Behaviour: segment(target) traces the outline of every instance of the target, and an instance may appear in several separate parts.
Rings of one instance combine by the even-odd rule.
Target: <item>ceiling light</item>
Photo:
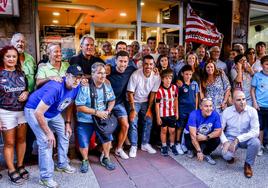
[[[143,2],[141,2],[140,5],[143,6],[146,4]]]
[[[53,14],[52,12],[53,16],[59,16],[61,14],[58,12],[53,12]]]
[[[124,17],[128,15],[124,12],[122,12],[121,11],[120,16]]]
[[[53,20],[52,21],[54,24],[58,24],[60,22],[57,20]]]

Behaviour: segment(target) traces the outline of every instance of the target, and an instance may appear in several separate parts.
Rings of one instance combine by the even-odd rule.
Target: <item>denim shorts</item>
[[[268,117],[267,119],[268,115],[268,108],[266,108],[260,107],[260,110],[258,110],[258,114],[260,126],[260,130],[263,130],[268,128]]]
[[[118,118],[123,117],[127,117],[127,113],[125,105],[122,103],[118,104],[116,104],[113,109],[113,111],[114,115]]]
[[[0,108],[0,120],[2,124],[2,126],[6,128],[5,130],[9,130],[14,128],[18,126],[19,124],[23,124],[26,123],[25,117],[24,115],[24,111],[11,111],[3,109]]]
[[[166,127],[166,126],[171,128],[175,128],[176,126],[176,117],[174,116],[169,116],[167,117],[161,117],[162,123],[161,127]]]
[[[77,134],[79,146],[81,148],[88,148],[90,141],[91,137],[95,130],[94,125],[93,123],[89,123],[77,122]]]

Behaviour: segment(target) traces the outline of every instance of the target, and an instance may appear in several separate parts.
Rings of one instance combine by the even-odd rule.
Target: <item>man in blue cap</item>
[[[39,147],[39,155],[40,183],[46,187],[58,187],[58,183],[53,180],[54,164],[52,157],[52,148],[56,146],[56,142],[53,131],[57,134],[58,156],[58,163],[55,168],[59,171],[62,171],[66,173],[74,173],[75,169],[69,165],[67,155],[69,144],[69,139],[72,133],[71,124],[72,104],[78,92],[80,86],[80,82],[83,74],[81,66],[75,65],[71,65],[67,70],[66,77],[64,77],[62,82],[51,81],[47,82],[44,86],[37,90],[30,96],[26,105],[25,106],[25,116],[37,139],[37,143]],[[65,123],[61,113],[66,108],[66,114]]]

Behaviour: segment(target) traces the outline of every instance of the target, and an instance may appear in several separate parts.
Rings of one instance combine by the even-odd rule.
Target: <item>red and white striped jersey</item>
[[[156,103],[160,103],[159,105],[160,117],[164,117],[173,116],[175,115],[175,98],[178,97],[178,88],[174,85],[172,84],[169,88],[165,88],[161,85],[156,95]]]

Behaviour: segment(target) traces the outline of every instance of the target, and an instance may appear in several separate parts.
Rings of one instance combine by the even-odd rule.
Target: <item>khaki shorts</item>
[[[12,129],[16,127],[20,124],[26,123],[26,120],[24,115],[24,111],[11,111],[3,109],[0,108],[0,121],[3,127],[5,127],[4,130],[8,130]]]

